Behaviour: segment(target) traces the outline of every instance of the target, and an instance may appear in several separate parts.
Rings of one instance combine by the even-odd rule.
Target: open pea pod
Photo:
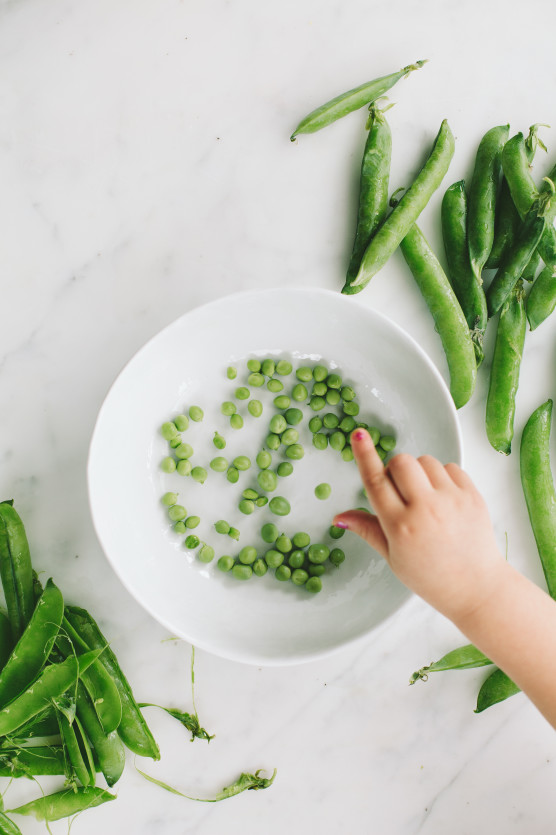
[[[16,808],[8,810],[9,814],[31,815],[40,821],[54,821],[71,816],[77,813],[115,799],[115,795],[103,789],[95,787],[79,787],[75,789],[66,789],[37,799]]]
[[[0,505],[0,576],[5,596],[14,641],[18,640],[31,617],[35,606],[32,569],[29,547],[24,527],[21,519],[13,507],[13,501],[2,501]]]
[[[90,741],[94,751],[94,756],[104,776],[109,787],[113,786],[120,778],[125,766],[125,751],[124,746],[117,732],[113,731],[107,734],[102,727],[85,687],[79,682],[77,689],[77,715],[85,734]]]
[[[77,717],[74,717],[72,723],[63,712],[58,711],[57,715],[66,762],[66,773],[69,781],[73,783],[75,777],[84,786],[95,785],[95,767],[89,742]]]

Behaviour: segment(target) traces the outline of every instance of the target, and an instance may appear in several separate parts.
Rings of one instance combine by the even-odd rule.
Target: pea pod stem
[[[401,243],[440,184],[447,171],[454,152],[454,137],[446,120],[443,120],[430,154],[419,174],[390,214],[379,227],[370,242],[362,258],[359,270],[355,278],[343,286],[342,293],[353,294],[364,289],[374,275],[381,269]]]
[[[428,61],[420,60],[413,64],[409,65],[394,73],[370,81],[339,95],[312,111],[300,121],[290,137],[293,142],[298,134],[307,133],[313,133],[336,121],[346,115],[374,101],[382,96],[400,80],[421,67]]]
[[[5,596],[14,642],[19,639],[31,617],[35,606],[32,569],[28,542],[23,524],[11,501],[0,502],[0,576]]]

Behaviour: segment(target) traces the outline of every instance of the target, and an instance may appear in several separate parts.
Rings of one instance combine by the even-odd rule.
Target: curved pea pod
[[[64,604],[62,594],[50,578],[49,579],[28,624],[0,674],[0,706],[4,706],[19,694],[38,674],[44,665],[51,651],[62,620]]]
[[[501,670],[496,668],[484,682],[479,691],[475,713],[480,713],[489,707],[506,699],[520,692],[520,688]]]
[[[457,409],[461,408],[470,399],[475,386],[477,371],[474,347],[466,320],[455,294],[440,264],[419,228],[415,224],[401,243],[401,251],[415,279],[432,315],[445,352],[450,378],[450,391]]]
[[[58,820],[115,799],[117,797],[106,790],[95,787],[77,787],[64,790],[39,798],[16,808],[8,810],[9,814],[33,815],[37,820],[50,822]]]
[[[0,812],[0,835],[22,835],[20,828],[12,821],[10,820],[4,812]]]
[[[436,662],[424,667],[413,673],[408,684],[412,685],[418,680],[427,681],[429,673],[443,671],[471,669],[493,664],[480,650],[471,644],[467,644],[449,652]]]
[[[523,286],[520,280],[502,307],[499,318],[491,370],[486,409],[486,430],[488,439],[493,448],[506,455],[510,455],[514,429],[515,403],[526,331],[526,318]]]
[[[526,311],[529,324],[531,330],[535,330],[553,311],[556,306],[556,267],[550,266],[546,266],[541,272],[534,282],[526,301]]]
[[[428,61],[421,60],[403,68],[397,72],[373,80],[339,95],[312,111],[302,119],[290,137],[292,142],[299,133],[313,133],[336,121],[346,115],[374,101],[382,96],[400,80],[421,67]]]
[[[90,695],[104,730],[108,733],[115,730],[120,724],[122,713],[122,708],[120,696],[114,680],[99,658],[97,662],[91,665],[83,675],[83,682]],[[62,623],[62,633],[58,639],[57,644],[63,655],[68,657],[74,652],[78,657],[89,651],[89,646],[82,639],[73,627],[68,619],[64,617]]]
[[[21,694],[0,711],[0,737],[10,734],[38,714],[44,711],[44,706],[52,699],[58,697],[72,686],[85,671],[100,655],[100,651],[95,650],[77,658],[73,656],[58,664],[53,664],[46,667],[38,678]]]
[[[441,212],[442,230],[448,268],[448,278],[459,302],[467,322],[473,342],[478,368],[484,358],[483,341],[488,319],[485,291],[471,268],[467,240],[467,201],[464,181],[460,181],[448,187],[443,198]]]
[[[66,761],[66,771],[68,780],[73,782],[72,778],[76,777],[83,786],[95,785],[95,767],[89,743],[78,718],[74,715],[72,723],[63,712],[58,711],[57,715]]]
[[[11,501],[0,502],[0,576],[5,596],[14,642],[18,640],[31,617],[35,606],[32,569],[29,548],[24,526]]]
[[[65,759],[63,747],[59,746],[31,746],[19,748],[3,749],[0,753],[0,776],[17,778],[24,776],[30,778],[34,776],[55,775],[65,774]]]
[[[488,269],[498,269],[505,253],[513,243],[520,223],[520,218],[512,198],[507,179],[503,177],[498,198],[496,204],[494,230],[494,236],[491,251],[484,267]]]
[[[99,649],[103,650],[100,660],[110,675],[116,686],[120,696],[122,708],[122,717],[118,730],[118,734],[126,746],[133,752],[140,756],[150,757],[157,761],[160,757],[159,748],[138,706],[126,677],[120,667],[117,659],[95,621],[87,611],[81,608],[69,605],[66,609],[66,617],[75,630],[90,649]]]
[[[113,731],[108,734],[104,731],[84,686],[79,682],[77,690],[77,713],[84,730],[94,749],[94,755],[109,787],[113,786],[120,778],[125,766],[125,752],[124,747],[117,732]]]
[[[550,465],[550,455],[549,446],[553,401],[549,399],[535,410],[527,422],[522,433],[520,452],[520,463],[521,481],[530,521],[547,585],[548,592],[552,598],[556,600],[556,493]]]
[[[0,670],[3,669],[14,647],[14,642],[10,620],[9,619],[4,612],[0,611]]]

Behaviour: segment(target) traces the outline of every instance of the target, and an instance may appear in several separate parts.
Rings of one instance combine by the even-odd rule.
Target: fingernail
[[[348,529],[348,524],[344,522],[340,521],[339,521],[335,523],[334,523],[336,528],[337,527],[343,529]]]
[[[357,440],[361,440],[365,437],[365,433],[362,429],[358,429],[353,433],[353,437]]]

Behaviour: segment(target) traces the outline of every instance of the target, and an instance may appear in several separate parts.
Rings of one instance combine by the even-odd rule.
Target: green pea
[[[200,523],[200,517],[198,516],[192,516],[194,515],[187,517],[185,520],[185,524],[188,529],[193,529],[197,527]]]
[[[380,447],[387,452],[391,451],[395,448],[396,442],[395,437],[387,435],[383,435],[380,439],[379,444]]]
[[[248,360],[246,364],[249,371],[253,373],[260,372],[261,368],[261,362],[258,360],[253,358]]]
[[[319,450],[323,450],[327,448],[328,444],[328,436],[323,433],[315,433],[313,436],[312,441],[315,448]]]
[[[271,359],[265,359],[262,363],[261,370],[264,375],[270,377],[274,375],[276,367],[275,361]]]
[[[164,505],[169,506],[177,504],[178,494],[172,492],[168,492],[163,495],[161,500]]]
[[[272,461],[272,457],[270,453],[266,450],[261,450],[256,457],[256,462],[257,466],[261,469],[267,469],[271,465]]]
[[[338,405],[341,399],[339,390],[333,389],[329,389],[326,394],[326,403],[332,406]]]
[[[276,434],[270,433],[267,437],[265,441],[267,447],[271,450],[278,450],[281,444],[280,436]]]
[[[303,382],[307,382],[313,379],[313,373],[311,368],[302,366],[296,370],[295,374],[298,380]]]
[[[170,456],[166,456],[168,457],[163,458],[160,464],[161,469],[165,472],[168,473],[174,472],[176,469],[176,462],[174,458]]]
[[[212,561],[215,555],[214,549],[210,545],[204,544],[201,548],[198,554],[199,560],[205,563],[208,563]]]
[[[315,487],[314,492],[317,499],[321,500],[325,500],[330,497],[332,488],[331,488],[330,484],[326,483],[320,483]]]
[[[207,477],[207,472],[202,466],[197,466],[192,469],[191,473],[191,477],[196,481],[200,483],[204,483]]]
[[[188,535],[185,541],[186,548],[193,550],[198,547],[200,543],[200,539],[196,535],[190,534],[192,535]]]
[[[218,520],[214,525],[216,532],[223,535],[227,535],[230,530],[230,525],[227,521],[223,520]]]
[[[210,462],[210,467],[213,471],[220,472],[224,472],[228,467],[228,462],[226,458],[222,457],[214,457]]]
[[[310,543],[310,536],[305,532],[296,532],[292,539],[294,546],[299,549],[306,548]]]
[[[261,537],[266,543],[273,544],[276,540],[279,535],[279,530],[274,523],[265,523],[261,529]]]
[[[261,507],[266,505],[267,503],[268,505],[268,497],[264,496],[260,496],[256,499],[255,503],[257,507]]]
[[[325,396],[328,389],[326,383],[322,382],[318,383],[314,383],[311,393],[313,396],[317,396],[321,397]]]
[[[340,419],[336,414],[332,413],[327,413],[322,417],[324,428],[331,429],[335,429],[339,425]]]
[[[260,417],[263,412],[263,406],[260,400],[253,399],[249,401],[247,407],[250,414],[255,417]]]
[[[312,564],[307,567],[308,573],[312,576],[319,577],[323,575],[326,570],[325,565],[321,564]]]
[[[251,462],[249,458],[244,455],[240,455],[233,459],[232,463],[235,468],[241,471],[247,471],[251,466]]]
[[[299,432],[293,428],[289,428],[282,433],[281,439],[281,443],[285,446],[289,446],[299,440]]]
[[[248,489],[243,490],[242,495],[243,498],[255,501],[259,496],[259,495],[256,491],[251,488],[246,488]]]
[[[322,582],[319,577],[311,576],[305,584],[305,589],[312,593],[319,593],[322,589]]]
[[[343,411],[346,415],[355,416],[359,415],[360,408],[357,403],[352,401],[348,401],[343,404]]]
[[[274,415],[271,419],[269,425],[270,432],[275,434],[279,434],[283,432],[287,427],[287,423],[285,417],[282,415]]]
[[[178,430],[174,422],[168,421],[163,423],[160,429],[163,439],[169,440],[173,439],[178,434]]]
[[[247,400],[250,396],[250,392],[248,388],[244,386],[238,387],[235,391],[235,395],[236,399],[241,400]]]
[[[293,473],[293,465],[289,462],[281,462],[278,466],[276,471],[278,476],[283,477],[287,477]]]
[[[350,386],[346,385],[342,387],[340,393],[343,401],[353,401],[356,395],[354,389]]]
[[[180,435],[177,436],[168,442],[171,449],[176,449],[181,444],[182,440]]]
[[[217,566],[221,571],[225,572],[229,572],[233,568],[234,564],[234,559],[230,556],[226,555],[220,557],[217,562]]]
[[[289,501],[283,497],[279,496],[275,496],[270,500],[269,505],[269,510],[274,514],[278,516],[285,516],[289,514],[291,510],[291,507]]]
[[[236,483],[239,479],[239,471],[234,467],[230,467],[227,471],[227,480],[231,483]]]
[[[369,426],[368,424],[363,422],[360,422],[356,424],[357,428],[362,428],[368,431],[369,430]]]
[[[174,422],[177,428],[181,432],[186,431],[189,426],[189,418],[185,415],[181,414],[175,417]]]
[[[275,549],[285,554],[290,552],[292,549],[292,542],[285,534],[281,534],[275,541]]]
[[[251,578],[253,573],[251,565],[236,564],[232,568],[231,572],[234,577],[239,580],[247,580]]]
[[[214,433],[213,442],[214,446],[218,449],[224,449],[226,445],[226,442],[223,436],[222,436],[217,432]]]
[[[265,469],[258,472],[257,479],[258,483],[262,489],[266,492],[270,492],[276,489],[277,485],[277,476],[275,472],[269,469]]]
[[[342,380],[340,376],[336,373],[332,373],[328,375],[326,382],[328,387],[329,388],[336,389],[340,389],[342,386]]]
[[[273,399],[273,403],[276,408],[280,410],[284,410],[289,409],[291,403],[291,399],[286,395],[279,395]]]
[[[284,554],[274,549],[270,549],[265,553],[264,558],[266,563],[269,568],[276,568],[280,566],[284,561]]]
[[[374,445],[376,447],[380,440],[381,434],[379,430],[375,427],[369,427],[368,431]]]
[[[298,569],[302,567],[304,563],[305,559],[305,554],[303,550],[293,550],[288,558],[288,562],[289,566],[293,569]]]
[[[282,581],[286,581],[290,579],[292,573],[290,567],[283,564],[277,568],[276,568],[275,572],[275,576],[277,580]]]
[[[264,560],[260,558],[255,560],[252,566],[252,570],[255,575],[260,577],[265,575],[268,571],[268,567]]]
[[[329,558],[330,562],[337,568],[345,559],[345,555],[344,551],[339,548],[335,548],[330,551]]]
[[[297,425],[302,421],[303,417],[303,413],[299,409],[295,408],[288,408],[285,414],[286,421],[290,425]]]
[[[292,572],[291,577],[292,582],[296,585],[299,586],[305,585],[309,578],[308,573],[300,567],[298,567]]]
[[[228,536],[236,541],[238,541],[240,537],[240,531],[236,528],[232,526],[228,532]]]
[[[227,369],[227,378],[231,380],[235,379],[237,376],[237,369],[233,366],[229,366]]]
[[[311,563],[316,564],[320,564],[325,562],[329,555],[330,551],[326,545],[320,543],[318,544],[314,544],[309,546],[307,553],[308,558]]]
[[[329,535],[331,538],[336,540],[341,538],[345,533],[345,529],[332,525],[329,529]]]
[[[300,444],[296,443],[291,445],[287,447],[285,453],[287,457],[294,460],[298,460],[304,457],[304,447]]]
[[[292,365],[289,361],[283,360],[279,360],[276,364],[276,371],[279,375],[284,376],[289,375],[292,371]]]
[[[168,509],[168,515],[171,521],[182,521],[186,518],[187,514],[185,507],[181,505],[176,504]]]
[[[346,446],[341,452],[341,453],[343,460],[349,462],[354,460],[354,454],[352,450],[351,446]]]
[[[325,398],[318,396],[312,396],[309,403],[311,410],[318,411],[324,408],[326,404]]]
[[[267,381],[267,388],[270,392],[275,393],[282,391],[284,389],[284,385],[279,379],[273,378]]]
[[[202,421],[204,417],[204,413],[202,409],[198,406],[193,405],[189,409],[189,416],[193,421],[198,422]]]
[[[328,370],[325,366],[321,365],[316,365],[313,369],[313,379],[317,382],[321,382],[325,381],[328,375]]]
[[[342,450],[346,444],[346,439],[344,433],[340,431],[336,431],[331,434],[329,439],[329,443],[332,448],[338,451]]]
[[[238,508],[243,514],[248,515],[252,514],[255,509],[255,503],[251,500],[241,499],[238,505]]]
[[[194,451],[191,445],[187,443],[181,443],[175,450],[175,454],[178,459],[187,459],[192,456]]]
[[[227,416],[231,416],[237,412],[237,408],[235,404],[231,401],[224,401],[221,405],[221,413]]]
[[[251,565],[257,558],[257,553],[256,549],[252,546],[244,546],[240,551],[238,557],[239,561],[243,564],[247,565]]]
[[[295,401],[300,402],[306,400],[308,396],[308,392],[306,387],[301,383],[297,383],[293,388],[292,393],[292,397]]]
[[[345,416],[340,422],[338,428],[345,433],[350,433],[354,430],[356,426],[356,422],[352,416]]]
[[[264,385],[265,379],[263,375],[257,372],[249,374],[247,379],[248,385],[255,387],[260,387]]]
[[[182,522],[181,520],[176,522],[173,526],[173,530],[178,534],[182,534],[186,532],[186,527],[183,521]]]
[[[319,416],[315,416],[310,419],[308,425],[311,432],[315,433],[319,432],[323,425],[323,420]]]
[[[380,459],[383,460],[386,458],[387,452],[388,451],[384,450],[380,445],[377,448],[377,453]]]
[[[230,424],[231,428],[235,430],[243,428],[244,422],[242,416],[238,414],[234,414],[230,416]]]

